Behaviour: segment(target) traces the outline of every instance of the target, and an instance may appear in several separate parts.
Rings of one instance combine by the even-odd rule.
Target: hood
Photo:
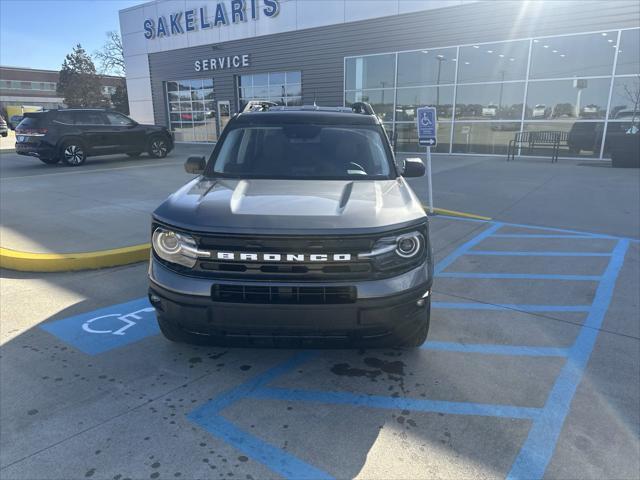
[[[154,213],[154,217],[161,222],[191,231],[214,232],[262,232],[298,234],[312,232],[336,233],[336,229],[357,233],[369,233],[373,231],[382,231],[420,221],[426,217],[421,203],[403,178],[391,180],[339,180],[245,180],[211,179],[198,177],[170,196]]]

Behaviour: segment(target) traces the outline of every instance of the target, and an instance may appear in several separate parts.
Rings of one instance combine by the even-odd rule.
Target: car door
[[[112,153],[113,147],[109,138],[111,128],[108,124],[103,112],[98,110],[79,110],[75,112],[75,125],[80,132],[86,148],[89,154],[96,155],[100,155]]]
[[[146,150],[145,133],[144,128],[128,117],[117,112],[104,112],[110,127],[110,140],[115,152],[121,153],[128,152],[140,152]]]

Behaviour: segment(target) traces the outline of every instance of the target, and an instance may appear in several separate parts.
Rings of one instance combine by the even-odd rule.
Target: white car
[[[545,117],[546,105],[544,104],[536,104],[534,108],[532,113],[532,117],[535,118],[543,118]]]

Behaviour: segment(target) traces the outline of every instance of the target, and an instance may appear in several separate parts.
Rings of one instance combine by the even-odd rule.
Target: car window
[[[74,117],[72,112],[67,112],[63,111],[61,112],[57,112],[55,119],[56,122],[67,124],[74,124]]]
[[[81,125],[105,125],[106,123],[104,116],[102,112],[94,111],[74,111],[75,123]]]
[[[116,113],[112,112],[108,112],[105,114],[108,120],[111,125],[121,126],[125,126],[132,125],[133,121],[129,118],[123,115]]]
[[[322,179],[356,179],[389,178],[391,174],[391,155],[381,126],[287,124],[277,125],[238,127],[230,130],[223,139],[213,167],[214,174],[239,178],[281,178]]]

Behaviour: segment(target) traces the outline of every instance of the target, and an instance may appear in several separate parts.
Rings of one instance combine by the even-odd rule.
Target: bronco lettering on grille
[[[331,261],[336,262],[344,262],[351,261],[351,254],[299,254],[259,253],[244,252],[240,253],[234,252],[226,252],[218,251],[215,256],[216,259],[221,260],[260,262],[327,262]]]

